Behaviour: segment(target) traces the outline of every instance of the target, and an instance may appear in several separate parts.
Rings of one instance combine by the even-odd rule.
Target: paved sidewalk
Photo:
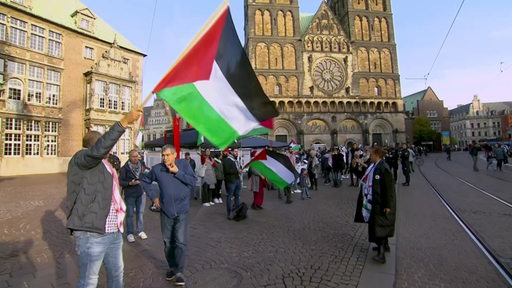
[[[342,188],[335,189],[330,186],[320,185],[319,191],[312,191],[313,200],[301,200],[298,193],[294,195],[294,202],[289,205],[278,199],[276,190],[266,191],[263,210],[249,210],[248,219],[240,222],[226,221],[224,204],[217,204],[211,207],[202,207],[198,200],[192,200],[190,218],[188,252],[186,270],[187,287],[373,287],[376,280],[380,287],[393,287],[395,266],[394,253],[388,256],[388,263],[384,265],[374,264],[370,259],[374,252],[368,253],[367,225],[352,223],[357,195],[357,188],[347,186],[345,182]],[[68,235],[65,228],[65,216],[62,209],[66,185],[66,174],[53,174],[0,178],[2,200],[0,204],[0,287],[73,287],[77,278],[77,266],[74,249],[73,238]],[[125,274],[125,287],[172,287],[164,278],[166,267],[160,230],[158,213],[148,211],[145,215],[145,229],[149,239],[124,244]],[[250,204],[252,195],[244,189],[241,199]],[[99,287],[105,287],[105,273],[101,273]],[[392,241],[392,253],[395,248]]]

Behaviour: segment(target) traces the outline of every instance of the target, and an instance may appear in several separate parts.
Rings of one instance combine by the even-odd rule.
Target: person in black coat
[[[395,184],[392,172],[389,166],[383,159],[388,152],[379,147],[371,149],[370,157],[372,164],[368,168],[361,181],[360,188],[360,193],[356,209],[355,222],[368,223],[368,229],[369,241],[376,244],[377,255],[371,259],[379,263],[385,263],[385,252],[389,252],[388,238],[394,236],[396,212],[396,201]]]

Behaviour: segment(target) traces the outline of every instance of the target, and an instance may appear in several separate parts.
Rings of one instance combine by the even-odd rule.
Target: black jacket
[[[91,149],[83,149],[75,153],[68,164],[67,181],[67,196],[66,203],[67,227],[70,231],[77,230],[86,231],[104,234],[106,219],[110,210],[112,198],[113,177],[102,162],[109,152],[114,146],[126,130],[117,121],[95,144]]]
[[[127,161],[120,170],[119,179],[120,184],[123,189],[124,193],[124,197],[130,197],[137,198],[143,195],[144,191],[141,184],[137,185],[129,185],[130,182],[135,179],[140,179],[140,175],[138,177],[135,172],[131,169],[129,161]],[[144,173],[147,169],[144,164],[140,162],[141,167],[140,174]]]
[[[226,182],[231,182],[240,179],[239,170],[232,156],[230,155],[231,156],[222,159],[222,163],[224,175],[224,178]]]

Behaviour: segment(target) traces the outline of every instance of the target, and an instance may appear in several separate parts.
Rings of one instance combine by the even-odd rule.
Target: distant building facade
[[[512,102],[482,103],[476,94],[474,96],[472,102],[468,104],[460,105],[456,108],[449,111],[452,137],[456,139],[458,147],[467,147],[472,141],[481,142],[508,142],[512,141]]]
[[[401,94],[395,38],[390,0],[361,1],[355,0],[317,0],[319,7],[315,14],[300,14],[298,0],[245,0],[245,48],[258,78],[265,92],[275,104],[280,114],[275,120],[273,129],[269,135],[270,139],[287,142],[293,139],[308,148],[315,143],[331,146],[353,143],[368,145],[375,142],[383,145],[405,141],[404,111]]]
[[[165,131],[173,128],[173,118],[170,106],[164,101],[160,97],[155,97],[153,105],[148,107],[144,107],[145,126],[143,134],[143,141],[145,142],[155,140],[161,137],[164,137]]]
[[[142,67],[143,53],[80,2],[64,0],[54,1],[55,7],[42,0],[0,0],[0,136],[0,176],[27,174],[65,172],[70,157],[82,147],[82,137],[89,130],[105,131],[135,105],[139,105],[142,87]],[[124,160],[133,145],[135,130],[128,129],[113,150]]]
[[[406,134],[407,135],[406,139],[408,143],[413,143],[413,122],[416,117],[424,117],[430,120],[431,128],[435,131],[449,136],[450,126],[449,110],[444,106],[444,101],[439,99],[438,97],[430,86],[426,89],[404,97],[403,98],[405,110],[407,116],[405,120]],[[442,143],[432,143],[439,150]]]

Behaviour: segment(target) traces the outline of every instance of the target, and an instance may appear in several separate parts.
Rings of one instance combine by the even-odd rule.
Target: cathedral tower
[[[320,6],[314,14],[299,14],[299,0],[245,0],[245,25],[246,51],[265,92],[275,103],[280,113],[268,138],[283,141],[295,140],[308,148],[313,143],[322,143],[331,146],[354,143],[368,145],[375,142],[382,145],[404,141],[404,123],[403,102],[401,96],[390,0],[317,0]]]

